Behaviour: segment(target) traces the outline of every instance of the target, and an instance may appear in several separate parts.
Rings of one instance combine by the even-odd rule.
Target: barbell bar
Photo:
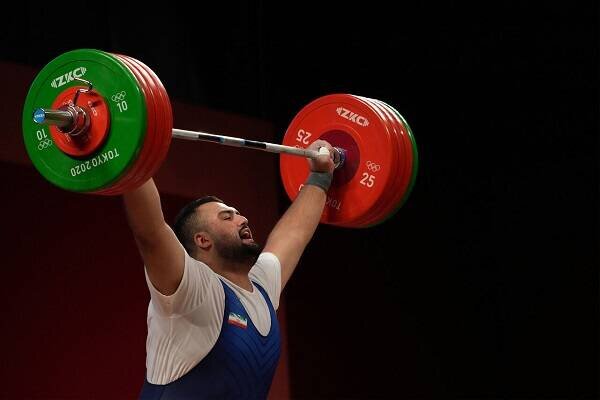
[[[358,228],[376,225],[394,215],[406,200],[415,182],[418,165],[418,152],[412,131],[398,111],[383,101],[347,94],[331,94],[313,100],[295,116],[286,131],[281,145],[204,132],[172,128],[172,111],[168,95],[160,80],[149,67],[132,57],[90,49],[80,49],[61,54],[41,69],[30,88],[23,110],[23,134],[27,151],[36,169],[50,182],[64,189],[77,192],[107,195],[117,195],[137,187],[153,175],[164,160],[172,138],[206,141],[231,146],[261,150],[280,154],[280,174],[284,188],[292,201],[297,196],[309,171],[305,158],[317,158],[320,152],[306,149],[316,139],[327,140],[334,148],[333,156],[336,168],[321,222],[345,227]]]
[[[204,132],[179,129],[174,128],[172,131],[173,138],[195,141],[202,141],[216,143],[223,145],[235,147],[241,147],[260,150],[268,152],[281,154],[283,153],[317,160],[322,155],[319,151],[259,141],[249,140],[241,138],[216,134],[212,134]],[[64,133],[71,136],[76,136],[82,133],[76,126],[77,114],[82,113],[87,116],[83,109],[78,110],[76,105],[70,105],[62,109],[47,109],[39,108],[34,111],[32,117],[34,122],[38,124],[55,125]],[[345,150],[335,147],[332,156],[336,168],[342,167],[345,157]]]

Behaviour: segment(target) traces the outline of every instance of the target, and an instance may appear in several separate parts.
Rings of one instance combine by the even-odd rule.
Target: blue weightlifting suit
[[[213,346],[205,345],[203,330],[206,324],[202,316],[198,317],[194,313],[208,313],[196,304],[189,305],[176,296],[170,304],[168,296],[158,297],[154,292],[149,310],[149,338],[146,351],[158,354],[147,358],[148,371],[141,390],[140,399],[149,400],[182,399],[266,399],[268,395],[281,352],[280,331],[275,309],[270,297],[275,293],[278,302],[277,286],[271,283],[271,295],[250,274],[254,288],[253,292],[244,291],[212,272],[201,270],[200,274],[196,274],[196,260],[185,260],[192,265],[182,282],[187,293],[194,293],[193,286],[187,284],[198,279],[208,279],[214,285],[214,278],[210,273],[216,275],[219,285],[216,305],[223,305],[220,329],[205,332],[219,332]],[[151,303],[159,300],[167,306],[177,303],[187,304],[185,310],[169,310],[161,318]],[[262,333],[258,329],[242,301],[243,296],[249,309],[259,309],[264,313]],[[269,268],[267,275],[258,270],[258,276],[268,284],[274,276]],[[195,349],[196,337],[201,343],[199,349],[207,348],[207,353],[191,366],[202,350]],[[160,341],[155,341],[151,336],[151,327],[161,336]],[[161,329],[154,328],[154,318],[160,318]],[[269,264],[263,256],[264,266],[274,264],[279,267],[278,262]],[[205,297],[198,302],[201,306],[208,302]],[[270,320],[270,327],[265,324],[265,318]],[[251,295],[255,303],[247,302]],[[181,352],[183,362],[176,357]],[[213,293],[218,291],[215,286]],[[152,375],[153,382],[148,378]],[[212,307],[205,307],[210,311]]]
[[[166,385],[154,385],[145,380],[140,399],[154,400],[190,398],[199,399],[266,399],[280,355],[280,333],[275,311],[264,289],[256,284],[257,287],[268,302],[272,325],[268,336],[262,336],[254,326],[237,296],[226,284],[222,283],[225,293],[225,312],[221,333],[213,349],[200,363],[184,376],[173,382]],[[228,321],[230,312],[247,320],[247,327],[243,328]]]

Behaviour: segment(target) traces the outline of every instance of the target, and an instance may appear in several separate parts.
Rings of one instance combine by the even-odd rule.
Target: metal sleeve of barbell
[[[242,147],[256,149],[268,152],[277,153],[282,153],[316,159],[319,155],[318,151],[299,148],[271,143],[248,140],[234,137],[212,134],[203,132],[178,129],[173,129],[172,132],[174,138],[189,140],[214,142],[224,145],[236,147]]]
[[[34,110],[33,117],[34,122],[41,124],[45,124],[56,125],[60,127],[65,127],[73,124],[74,117],[72,113],[68,111],[64,110],[45,109],[41,108],[36,108],[38,109]]]

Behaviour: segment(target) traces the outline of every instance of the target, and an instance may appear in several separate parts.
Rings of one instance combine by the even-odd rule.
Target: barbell
[[[310,172],[304,158],[317,158],[318,151],[306,149],[316,139],[326,140],[333,146],[336,169],[321,219],[322,223],[353,228],[369,227],[380,223],[394,215],[407,199],[415,182],[418,166],[417,147],[409,125],[396,109],[380,100],[348,94],[330,94],[311,101],[293,118],[286,131],[281,145],[203,132],[173,129],[172,109],[167,92],[156,74],[145,64],[129,56],[90,49],[78,49],[61,54],[43,67],[34,80],[25,99],[22,122],[25,147],[34,166],[50,183],[69,191],[106,195],[118,195],[137,187],[153,176],[164,160],[172,138],[205,141],[272,152],[280,154],[280,175],[287,194],[293,202]]]

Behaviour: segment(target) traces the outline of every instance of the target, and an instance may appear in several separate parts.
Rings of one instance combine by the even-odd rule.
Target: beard
[[[225,240],[219,240],[214,243],[216,249],[221,257],[229,261],[240,263],[249,263],[253,266],[262,251],[262,246],[259,244],[254,242],[250,243],[243,243]]]

